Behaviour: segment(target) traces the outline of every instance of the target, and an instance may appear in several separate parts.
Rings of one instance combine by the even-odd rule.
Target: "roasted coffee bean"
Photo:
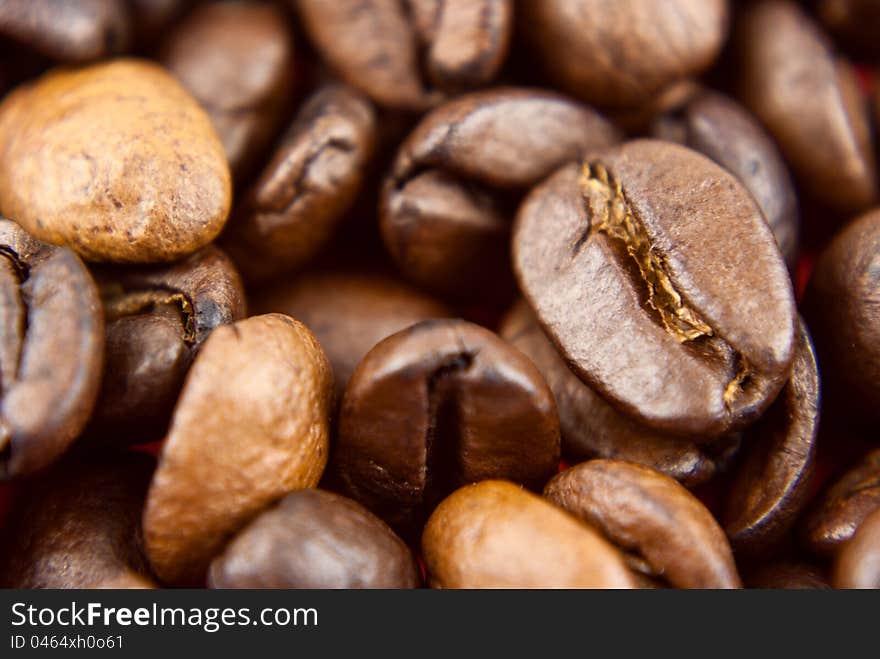
[[[326,244],[358,193],[374,146],[376,127],[373,109],[367,100],[349,88],[338,85],[330,85],[315,93],[305,104],[258,180],[245,194],[223,236],[223,243],[248,280],[259,280],[301,267]]]
[[[143,523],[146,551],[155,573],[163,581],[173,583],[197,583],[203,578],[211,560],[220,553],[230,537],[276,499],[294,490],[316,486],[327,461],[330,408],[333,388],[331,368],[316,340],[302,324],[278,313],[249,318],[214,330],[203,345],[190,370],[173,415],[171,426],[148,494]]]
[[[823,24],[836,39],[838,45],[858,57],[880,59],[880,41],[877,30],[880,20],[880,2],[876,0],[818,0],[817,13]]]
[[[423,522],[440,500],[464,484],[492,478],[504,478],[538,490],[556,470],[559,457],[559,422],[552,394],[531,361],[487,330],[462,320],[433,320],[419,323],[380,342],[363,359],[349,381],[340,410],[339,435],[334,454],[335,471],[351,496],[404,533]]]
[[[101,391],[87,434],[107,442],[122,444],[156,440],[163,436],[187,371],[198,349],[216,327],[242,319],[246,314],[243,284],[230,259],[218,248],[210,246],[173,265],[104,268],[97,275],[103,299],[106,322],[105,368]]]
[[[880,307],[878,301],[880,292],[880,209],[875,209],[852,222],[836,236],[817,261],[804,301],[804,312],[813,331],[824,378],[830,386],[826,388],[841,406],[873,419],[880,417]]]
[[[880,508],[880,448],[869,453],[834,482],[817,498],[803,521],[801,531],[805,547],[817,555],[824,557],[832,557],[850,539],[861,524],[871,513]]]
[[[85,426],[97,396],[103,360],[104,325],[97,288],[84,265],[71,250],[47,244],[36,239],[14,222],[0,217],[0,480],[22,476],[43,468],[62,454]]]
[[[877,171],[871,145],[866,104],[859,90],[851,67],[842,59],[835,57],[827,38],[799,6],[788,0],[763,0],[745,10],[737,30],[739,58],[740,96],[774,136],[802,186],[812,196],[838,211],[848,214],[864,210],[878,198]]]
[[[452,296],[493,298],[513,285],[509,267],[510,196],[526,189],[566,162],[581,158],[586,151],[615,143],[619,137],[615,129],[597,113],[557,94],[538,90],[508,88],[474,93],[455,99],[428,114],[401,146],[383,191],[381,218],[382,239],[395,262],[409,279],[429,290]]]
[[[514,230],[513,259],[519,283],[539,321],[574,372],[604,398],[639,424],[703,441],[726,434],[755,420],[771,403],[788,378],[794,351],[795,311],[791,282],[773,237],[755,201],[733,176],[700,154],[676,144],[654,140],[638,140],[591,155],[587,164],[566,166],[534,189],[521,207]]]
[[[817,589],[826,590],[831,588],[826,577],[819,568],[808,563],[782,561],[767,564],[747,576],[746,581],[747,587],[760,589],[811,590]]]
[[[553,392],[559,412],[563,454],[575,462],[594,457],[613,458],[646,465],[672,477],[690,488],[706,482],[719,472],[724,470],[736,454],[740,444],[739,433],[722,437],[712,442],[698,443],[643,426],[617,411],[571,371],[537,323],[533,313],[521,299],[504,318],[499,334],[533,361]]]
[[[659,3],[652,0],[618,0],[612,3],[601,0],[521,0],[517,7],[519,23],[542,60],[547,75],[570,92],[602,107],[615,108],[631,108],[648,102],[665,88],[686,77],[699,74],[711,65],[720,51],[727,32],[728,9],[726,0],[668,0]]]
[[[858,527],[852,538],[841,548],[835,563],[833,581],[836,588],[853,589],[880,589],[880,510],[877,510],[865,519]]]
[[[140,527],[141,513],[154,462],[150,456],[132,452],[88,453],[68,457],[27,483],[17,499],[14,519],[5,531],[0,548],[0,586],[7,588],[42,588],[59,589],[82,588],[154,588],[148,566],[143,554]]]
[[[442,304],[391,278],[374,273],[353,271],[349,272],[318,272],[306,274],[289,281],[283,280],[259,292],[252,305],[256,313],[281,312],[301,321],[315,334],[333,367],[338,403],[342,398],[345,387],[357,365],[379,341],[420,321],[451,316],[451,311]]]
[[[459,489],[441,503],[429,519],[422,537],[422,551],[432,588],[637,588],[635,577],[626,567],[622,555],[595,530],[537,496],[506,481],[483,481]]]
[[[172,77],[156,64],[135,60],[118,60],[77,70],[58,70],[12,92],[0,107],[0,209],[41,240],[70,246],[87,260],[126,262],[159,262],[177,259],[210,242],[222,230],[231,202],[230,174],[223,150],[206,114]]]
[[[598,459],[579,464],[560,473],[547,484],[544,494],[548,499],[600,531],[623,551],[635,556],[630,565],[652,577],[661,577],[674,587],[687,588],[740,588],[741,584],[734,561],[732,551],[723,531],[704,505],[675,480],[648,467],[622,461]]]
[[[680,143],[704,154],[736,176],[756,200],[776,239],[778,245],[790,269],[794,268],[797,256],[800,224],[797,200],[792,181],[784,161],[775,143],[754,118],[733,100],[719,93],[703,90],[673,109],[655,118],[650,129],[654,137]]]
[[[82,62],[121,53],[128,47],[131,39],[131,19],[124,2],[101,0],[7,0],[0,3],[0,36],[11,39],[53,59],[68,62]]]
[[[263,513],[247,526],[212,564],[209,572],[208,583],[211,588],[274,588],[365,589],[376,588],[397,589],[418,587],[420,580],[418,568],[410,551],[401,539],[383,522],[354,501],[323,490],[309,489],[290,493],[274,507]]]
[[[487,83],[495,76],[507,53],[512,23],[511,0],[372,0],[366,3],[355,0],[291,0],[298,9],[304,26],[318,50],[346,81],[363,91],[381,105],[400,109],[421,110],[440,101],[444,96]]]
[[[293,41],[281,10],[268,3],[247,3],[223,0],[199,7],[173,31],[165,45],[162,62],[182,83],[207,111],[222,142],[232,171],[237,179],[249,173],[277,130],[285,102],[291,97],[293,82]]]
[[[140,43],[148,47],[152,46],[157,38],[169,25],[173,20],[190,7],[194,0],[127,0],[132,18],[132,24]]]
[[[809,483],[813,468],[819,419],[820,387],[818,368],[810,337],[803,322],[799,322],[797,347],[791,377],[774,403],[763,417],[745,433],[746,450],[743,463],[738,470],[728,497],[724,520],[725,530],[738,557],[747,556],[757,559],[768,556],[788,535],[807,500]]]

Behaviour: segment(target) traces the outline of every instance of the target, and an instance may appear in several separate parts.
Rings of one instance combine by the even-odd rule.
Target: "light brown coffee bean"
[[[381,341],[366,356],[350,378],[340,410],[339,435],[335,449],[333,467],[348,493],[403,533],[419,527],[439,501],[461,485],[498,477],[539,489],[556,470],[559,458],[559,422],[552,394],[532,362],[488,330],[462,320],[428,320],[412,326]]]
[[[804,189],[818,200],[843,213],[854,213],[866,208],[876,201],[878,194],[876,162],[872,151],[867,109],[850,65],[834,55],[827,38],[798,4],[789,0],[765,0],[752,5],[745,10],[737,30],[739,57],[740,96],[774,136]]]
[[[302,267],[326,245],[361,188],[367,164],[372,156],[377,128],[373,109],[366,99],[351,89],[340,85],[327,85],[308,99],[257,181],[243,196],[221,240],[248,280],[260,280]]]
[[[519,24],[543,61],[546,74],[570,92],[602,107],[634,107],[648,102],[665,88],[687,77],[699,74],[710,66],[719,52],[727,34],[728,4],[725,0],[666,0],[660,3],[649,0],[543,0],[539,1],[523,0],[518,5]]]
[[[411,552],[400,538],[383,522],[353,500],[322,490],[306,489],[289,494],[274,507],[263,513],[240,532],[221,555],[211,565],[208,581],[211,588],[250,588],[393,589],[416,588],[420,581],[418,568]]]
[[[200,347],[215,328],[244,318],[247,312],[242,281],[230,259],[218,248],[209,245],[185,259],[170,265],[102,268],[94,268],[101,291],[106,321],[105,367],[99,399],[86,434],[92,439],[118,444],[154,441],[164,436],[175,403],[187,371]]]
[[[646,427],[621,414],[574,374],[538,325],[534,315],[524,300],[519,300],[505,317],[498,333],[532,360],[544,377],[553,392],[559,412],[563,453],[568,459],[577,462],[594,457],[619,459],[649,466],[676,479],[688,488],[705,483],[726,468],[739,449],[740,439],[738,434],[722,437],[715,441],[698,443]]]
[[[85,266],[71,250],[39,241],[11,220],[0,218],[0,481],[30,474],[48,465],[62,454],[82,431],[93,409],[100,382],[103,361],[104,321],[97,289]]]
[[[124,2],[101,0],[7,0],[0,3],[0,34],[51,58],[67,62],[82,62],[119,54],[127,48],[131,40],[132,25],[130,15]]]
[[[333,367],[338,403],[353,371],[366,354],[381,340],[420,321],[451,316],[451,311],[439,302],[396,280],[376,273],[361,271],[345,272],[316,272],[304,274],[292,280],[283,280],[257,292],[252,305],[256,313],[284,313],[303,322],[316,336]]]
[[[333,385],[331,369],[317,341],[302,324],[278,313],[254,317],[215,329],[204,344],[189,373],[172,418],[172,422],[148,496],[143,522],[146,552],[157,577],[168,583],[195,583],[203,578],[211,560],[221,552],[228,539],[272,502],[292,490],[316,486],[323,472],[328,454],[329,419]]]
[[[230,176],[223,149],[205,112],[163,68],[145,61],[125,59],[74,70],[55,71],[9,94],[0,108],[0,209],[40,239],[51,243],[68,245],[87,260],[142,263],[173,261],[212,241],[225,223],[231,201]]]
[[[592,528],[541,498],[505,481],[491,480],[461,488],[444,500],[429,519],[422,537],[422,551],[432,588],[636,588],[635,578],[625,565],[621,554]]]
[[[14,520],[5,530],[0,549],[0,586],[7,588],[93,589],[98,588],[155,588],[143,551],[140,527],[141,513],[154,462],[150,456],[132,452],[109,452],[105,453],[83,453],[66,458],[25,485],[17,500]]]
[[[200,6],[175,28],[165,43],[161,60],[165,67],[177,77],[207,111],[222,142],[232,171],[237,180],[249,173],[277,130],[282,112],[292,93],[294,68],[292,35],[286,25],[286,17],[279,9],[268,3],[246,3],[231,1],[220,1]]]
[[[744,461],[738,469],[729,494],[724,519],[725,530],[737,555],[760,559],[766,556],[785,539],[807,501],[809,484],[813,469],[819,420],[820,386],[818,367],[809,334],[803,322],[799,318],[797,350],[790,380],[764,416],[745,432],[744,442],[746,447]]]
[[[549,500],[601,531],[609,540],[624,551],[634,554],[638,563],[647,567],[649,576],[665,578],[672,586],[683,588],[740,588],[741,584],[730,546],[721,528],[704,505],[675,480],[651,468],[616,460],[599,459],[581,463],[560,473],[547,484],[544,494]]]
[[[880,448],[867,454],[827,488],[815,501],[802,521],[802,539],[807,549],[822,557],[832,557],[850,539],[863,521],[874,511],[880,508]]]
[[[847,589],[880,589],[880,510],[876,510],[860,523],[852,538],[843,545],[837,556],[834,567],[833,581],[836,588]]]
[[[791,281],[773,237],[754,199],[731,174],[700,154],[679,145],[655,140],[637,140],[590,155],[585,166],[568,165],[533,190],[520,209],[514,230],[513,261],[520,286],[543,328],[576,374],[625,415],[655,429],[703,441],[729,433],[755,420],[771,403],[788,378],[794,351],[795,307]]]
[[[493,78],[506,57],[512,24],[512,0],[406,0],[370,0],[366,3],[355,0],[328,2],[321,0],[293,0],[304,26],[317,49],[342,78],[368,95],[381,105],[399,109],[420,110],[437,103],[447,95],[484,84]]]

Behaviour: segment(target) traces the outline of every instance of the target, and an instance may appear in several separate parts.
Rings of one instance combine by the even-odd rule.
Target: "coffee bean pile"
[[[9,0],[0,9],[0,586],[16,588],[880,588],[880,98],[880,1],[864,0]]]

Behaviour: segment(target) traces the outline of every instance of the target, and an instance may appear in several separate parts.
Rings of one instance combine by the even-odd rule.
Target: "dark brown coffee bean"
[[[778,245],[790,269],[794,268],[797,256],[800,225],[797,200],[790,175],[776,144],[753,117],[733,100],[719,93],[703,90],[675,108],[654,119],[651,130],[654,137],[680,143],[704,154],[736,176],[757,201],[776,239]]]
[[[128,47],[131,35],[130,17],[124,2],[110,0],[7,0],[0,3],[0,34],[51,58],[66,62],[82,62],[121,53]]]
[[[341,407],[339,434],[334,456],[335,470],[350,495],[404,533],[420,524],[443,497],[464,484],[491,478],[504,478],[538,490],[556,470],[559,457],[559,423],[553,396],[539,372],[527,358],[487,330],[462,320],[435,320],[419,323],[380,342],[369,352],[350,378]]]
[[[26,484],[18,499],[15,519],[5,531],[0,552],[0,586],[7,588],[64,588],[154,588],[146,561],[142,553],[140,523],[143,504],[154,462],[150,456],[132,452],[82,454],[66,458]]]
[[[97,396],[103,361],[104,323],[97,289],[85,266],[71,250],[47,244],[36,239],[14,222],[0,217],[0,480],[26,475],[45,467],[64,452],[86,424]]]
[[[201,582],[212,560],[220,553],[230,537],[273,502],[293,490],[317,486],[327,460],[333,383],[331,369],[317,341],[302,324],[280,314],[267,314],[216,328],[201,348],[191,368],[174,411],[173,420],[148,494],[143,523],[146,552],[156,575],[165,582],[192,584]]]
[[[752,197],[731,174],[700,154],[675,144],[654,140],[639,140],[592,155],[584,166],[569,165],[535,188],[521,207],[514,230],[514,268],[526,298],[544,329],[576,374],[613,405],[640,424],[703,441],[745,426],[765,410],[788,378],[794,351],[795,311],[791,282],[770,230]]]
[[[214,560],[209,571],[208,582],[210,588],[367,589],[381,588],[390,589],[416,588],[420,581],[418,568],[410,551],[401,539],[383,522],[353,500],[322,490],[308,489],[289,494],[274,507],[263,513],[240,532],[221,556]]]
[[[292,92],[293,80],[293,41],[284,15],[279,9],[268,3],[247,3],[223,0],[199,7],[171,33],[165,45],[162,62],[183,84],[208,112],[222,142],[233,174],[238,179],[249,172],[277,130],[282,111]]]
[[[183,13],[192,4],[193,0],[127,0],[132,18],[132,25],[137,34],[138,40],[142,45],[150,47],[176,17]]]
[[[351,375],[360,361],[381,340],[420,321],[451,316],[451,311],[440,303],[398,281],[375,273],[359,272],[322,273],[318,272],[303,275],[290,281],[281,281],[269,288],[259,291],[252,305],[256,313],[284,313],[301,321],[313,332],[324,350],[333,368],[338,403],[342,399],[342,395]]]
[[[820,556],[831,557],[852,537],[858,527],[869,515],[880,507],[880,448],[869,453],[834,482],[819,496],[804,519],[801,530],[804,544],[807,549]]]
[[[231,179],[224,152],[207,115],[175,79],[160,66],[143,60],[122,59],[78,69],[53,71],[7,95],[0,108],[0,209],[39,239],[56,244],[66,244],[90,261],[130,263],[170,262],[191,253],[212,241],[225,225],[231,202]]]
[[[338,0],[332,3],[321,0],[291,0],[298,9],[304,26],[318,50],[345,80],[368,95],[381,105],[400,109],[421,110],[440,101],[444,96],[487,83],[495,76],[507,53],[512,23],[511,0],[367,0]]]
[[[505,481],[485,481],[459,489],[441,503],[428,520],[422,538],[422,551],[432,588],[637,588],[636,579],[624,564],[623,556],[595,530],[539,497]]]
[[[728,9],[726,0],[668,0],[660,3],[649,0],[619,0],[612,3],[601,0],[522,0],[517,7],[522,19],[520,24],[543,62],[546,74],[570,92],[602,107],[626,108],[644,104],[668,86],[686,77],[699,74],[712,64],[720,50],[727,32]]]
[[[817,589],[826,590],[831,588],[826,577],[818,567],[806,563],[781,561],[764,565],[747,576],[745,581],[748,588],[759,589],[812,590]]]
[[[721,528],[703,504],[672,478],[650,468],[622,461],[601,459],[582,463],[558,474],[546,486],[544,494],[549,500],[596,528],[621,550],[636,555],[636,564],[647,568],[649,576],[665,578],[672,586],[683,588],[740,588],[741,584],[730,546]]]
[[[739,467],[728,497],[724,520],[725,530],[737,555],[761,558],[777,547],[790,531],[807,500],[809,481],[813,469],[819,418],[820,388],[818,368],[809,334],[803,322],[799,322],[797,348],[790,379],[766,414],[744,434],[746,449],[743,464]]]
[[[564,456],[576,462],[595,457],[619,459],[649,466],[676,479],[689,488],[704,483],[723,470],[736,454],[740,444],[739,434],[723,437],[715,441],[699,443],[657,431],[639,424],[617,411],[572,372],[541,329],[525,301],[520,300],[503,319],[499,334],[533,361],[553,391],[559,413]]]
[[[258,180],[244,195],[221,240],[248,280],[262,279],[301,267],[328,242],[344,213],[349,209],[359,190],[374,146],[376,127],[373,109],[367,100],[351,89],[338,85],[330,85],[318,91],[305,104]]]
[[[97,271],[97,277],[103,299],[106,322],[105,368],[101,391],[87,435],[118,444],[157,440],[163,436],[187,371],[198,349],[216,327],[245,318],[246,308],[242,282],[230,259],[218,248],[210,246],[173,265],[130,268],[107,268]]]
[[[841,549],[835,562],[833,580],[836,588],[849,589],[880,589],[880,510],[877,510],[861,522],[852,538]]]
[[[616,143],[618,132],[598,113],[556,94],[538,90],[507,88],[474,93],[455,99],[427,115],[401,146],[383,191],[381,221],[383,240],[393,259],[406,276],[420,286],[449,296],[493,298],[511,282],[508,251],[512,194],[524,191],[563,163],[581,158],[586,151]]]
[[[816,345],[825,380],[830,385],[825,389],[846,408],[873,418],[880,416],[880,307],[877,302],[880,291],[880,269],[876,266],[880,260],[880,209],[876,209],[857,219],[840,232],[823,252],[817,262],[804,301],[804,311],[815,337]]]
[[[804,189],[818,200],[841,212],[852,213],[865,209],[877,199],[877,170],[871,146],[867,110],[850,66],[835,56],[826,37],[797,4],[787,0],[763,0],[746,9],[738,26],[740,96],[774,136]]]
[[[877,28],[880,23],[880,2],[876,0],[818,0],[817,13],[823,24],[835,38],[838,45],[858,57],[880,59],[880,40],[878,36]]]

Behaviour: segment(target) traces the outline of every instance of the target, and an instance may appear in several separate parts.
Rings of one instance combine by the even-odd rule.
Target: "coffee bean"
[[[245,194],[223,236],[223,243],[248,280],[260,280],[301,267],[327,243],[357,195],[373,151],[376,129],[374,112],[367,100],[349,88],[338,85],[328,85],[308,99],[258,180]]]
[[[442,502],[429,519],[422,537],[422,550],[432,588],[636,588],[635,578],[625,566],[622,555],[595,530],[537,496],[504,481],[490,480],[461,488]]]
[[[27,475],[48,465],[62,454],[85,426],[93,407],[98,392],[103,358],[104,325],[97,289],[85,266],[71,250],[40,242],[14,222],[0,217],[0,480]]]
[[[672,586],[684,588],[740,588],[741,584],[730,546],[721,528],[703,504],[672,478],[650,468],[622,461],[601,459],[585,462],[561,472],[547,484],[544,494],[548,499],[600,531],[621,550],[636,555],[634,564],[646,568],[649,576],[665,578]]]
[[[352,271],[348,272],[317,272],[306,274],[292,280],[282,280],[260,291],[252,305],[256,313],[284,313],[301,321],[315,334],[333,367],[338,403],[342,398],[345,387],[357,365],[379,341],[420,321],[451,316],[451,311],[442,304],[395,280],[375,273]]]
[[[190,370],[173,415],[171,426],[148,494],[143,524],[147,555],[158,578],[169,583],[196,583],[203,578],[211,560],[220,553],[229,538],[272,502],[290,491],[317,485],[327,461],[330,407],[333,387],[330,366],[316,340],[303,325],[279,313],[249,318],[214,330],[203,345]]]
[[[880,449],[870,452],[828,487],[814,502],[802,522],[801,534],[803,543],[807,549],[821,557],[831,557],[852,538],[856,530],[869,515],[880,507]]]
[[[223,150],[206,114],[170,75],[155,64],[137,60],[118,60],[77,70],[54,71],[8,95],[0,107],[0,209],[41,240],[68,245],[86,259],[98,261],[137,262],[170,261],[190,253],[214,239],[226,220],[231,198],[230,177]]]
[[[746,8],[737,30],[739,54],[740,96],[774,136],[802,186],[817,199],[842,213],[854,213],[869,207],[878,197],[876,164],[871,147],[867,111],[852,70],[848,63],[836,57],[827,38],[798,5],[787,0],[765,0]]]
[[[140,527],[141,511],[155,461],[148,455],[130,452],[88,453],[68,457],[27,483],[16,502],[15,517],[5,531],[0,549],[0,585],[5,588],[51,589],[92,588],[155,588],[142,552]]]
[[[121,444],[158,440],[166,431],[173,407],[187,371],[199,348],[216,327],[245,318],[246,312],[243,284],[230,259],[218,248],[210,246],[173,265],[104,268],[96,272],[103,299],[106,325],[105,370],[100,395],[87,434],[106,442]]]
[[[746,579],[747,587],[762,589],[812,590],[817,589],[826,590],[831,588],[826,577],[820,569],[807,563],[797,562],[782,561],[767,564],[756,571],[748,575]]]
[[[804,302],[804,312],[815,335],[818,353],[824,376],[829,385],[826,389],[837,402],[848,410],[876,420],[880,408],[880,307],[876,304],[880,290],[880,271],[877,266],[880,255],[880,209],[875,209],[852,222],[836,236],[817,261]]]
[[[499,334],[533,361],[553,392],[559,413],[564,456],[576,462],[595,457],[619,459],[649,466],[676,479],[689,488],[708,481],[719,472],[724,470],[737,453],[740,443],[739,434],[724,436],[712,442],[699,443],[654,430],[638,423],[617,411],[571,371],[539,326],[534,314],[522,299],[510,311],[503,320]]]
[[[574,372],[604,398],[632,419],[656,429],[704,441],[744,426],[764,412],[788,378],[794,350],[795,311],[791,282],[771,233],[753,199],[732,175],[698,153],[674,144],[655,140],[639,140],[591,155],[584,167],[569,164],[534,189],[521,207],[514,230],[513,259],[519,283],[539,321]]]
[[[466,94],[434,110],[423,119],[401,146],[383,191],[381,214],[382,240],[403,274],[421,287],[446,295],[491,299],[512,286],[508,253],[511,207],[520,193],[566,162],[579,159],[588,150],[613,144],[619,138],[615,129],[597,113],[562,96],[539,90],[508,88]]]
[[[152,46],[160,35],[164,33],[172,21],[189,8],[192,0],[127,0],[132,19],[133,26],[137,34],[139,43],[148,47]]]
[[[433,320],[419,323],[380,342],[363,358],[348,383],[340,410],[339,434],[334,456],[334,468],[349,494],[403,533],[420,525],[440,500],[462,485],[492,478],[503,478],[537,489],[556,471],[559,457],[559,422],[552,394],[538,371],[527,358],[487,330],[461,320]]]
[[[285,16],[280,10],[267,3],[252,4],[230,1],[221,1],[199,7],[171,33],[165,44],[162,62],[182,83],[207,111],[222,142],[233,174],[239,179],[250,171],[276,131],[285,103],[291,95],[293,84],[293,40],[285,24]]]
[[[659,3],[648,0],[621,0],[611,3],[600,0],[545,0],[534,2],[526,0],[516,6],[521,13],[520,25],[544,64],[545,73],[570,92],[602,107],[627,108],[645,103],[668,86],[686,77],[699,74],[711,65],[720,51],[727,32],[728,8],[725,0],[669,0]]]
[[[418,568],[410,551],[387,525],[354,501],[323,490],[309,489],[290,493],[274,507],[263,513],[247,526],[211,565],[208,581],[211,588],[316,588],[321,589],[416,588],[420,581]]]
[[[82,62],[120,53],[130,44],[132,25],[125,3],[99,0],[8,0],[0,4],[0,36],[9,38],[53,59],[68,62]]]
[[[859,589],[880,589],[880,510],[877,510],[861,522],[852,538],[843,546],[838,554],[834,568],[833,582],[836,588]]]
[[[408,0],[405,4],[392,0],[371,0],[367,3],[351,0],[328,2],[321,0],[293,0],[304,26],[317,49],[327,61],[347,82],[360,89],[381,105],[402,109],[421,110],[438,102],[446,95],[487,83],[495,76],[507,53],[512,23],[511,0]]]
[[[754,118],[733,100],[719,93],[703,90],[672,110],[654,119],[651,131],[654,137],[680,143],[704,154],[736,176],[756,200],[776,239],[778,245],[790,269],[794,268],[797,256],[800,225],[797,201],[792,181],[784,161],[775,143]]]
[[[738,470],[728,497],[724,520],[725,530],[738,557],[747,556],[760,559],[768,556],[788,535],[809,496],[809,482],[813,469],[819,418],[820,388],[818,369],[810,337],[803,322],[799,322],[797,350],[790,379],[774,403],[760,420],[746,431],[744,460]]]
[[[877,38],[877,27],[880,23],[880,3],[876,0],[818,0],[817,13],[822,23],[836,39],[839,46],[856,56],[876,60],[880,59],[880,42]]]

